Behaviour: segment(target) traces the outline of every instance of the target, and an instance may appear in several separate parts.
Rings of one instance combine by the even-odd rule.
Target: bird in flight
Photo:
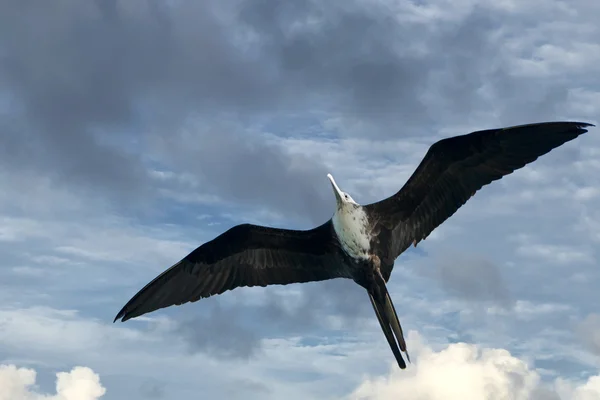
[[[128,301],[114,319],[125,321],[162,308],[196,301],[239,287],[281,285],[344,278],[351,279],[366,290],[380,325],[400,368],[407,368],[402,353],[410,361],[401,325],[386,285],[389,280],[396,258],[411,245],[415,246],[454,213],[482,187],[534,161],[539,157],[587,132],[586,128],[594,125],[581,122],[546,122],[495,129],[483,130],[440,140],[431,146],[412,175],[399,191],[386,199],[367,205],[360,205],[347,193],[340,190],[333,177],[328,175],[336,200],[336,209],[331,219],[311,230],[291,230],[248,224],[234,226],[214,239],[203,244],[151,281]]]

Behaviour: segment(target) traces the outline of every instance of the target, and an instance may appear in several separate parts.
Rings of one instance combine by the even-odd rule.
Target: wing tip
[[[117,320],[121,319],[120,323],[125,321],[124,316],[124,309],[122,309],[116,316],[113,321],[113,323],[117,322]]]
[[[581,135],[589,131],[585,128],[591,127],[595,127],[595,125],[591,123],[579,121],[549,121],[545,122],[540,122],[524,124],[504,127],[499,129],[502,131],[511,130],[517,128],[533,127],[538,126],[538,127],[546,125],[546,126],[551,125],[570,125],[570,128],[573,128],[579,130]]]
[[[590,126],[595,126],[594,124],[586,122],[580,121],[565,121],[566,123],[575,124],[573,125]]]
[[[589,131],[585,128],[594,127],[595,127],[595,125],[591,123],[583,122],[569,122],[574,125],[575,125],[576,128],[582,131],[582,133],[585,133]]]
[[[117,314],[114,319],[113,322],[114,323],[120,320],[120,322],[124,322],[136,316],[137,315],[132,315],[132,314],[131,310],[127,309],[129,304],[126,304]]]

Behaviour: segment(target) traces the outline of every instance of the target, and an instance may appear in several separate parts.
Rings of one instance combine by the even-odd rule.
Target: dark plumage
[[[390,264],[412,244],[416,245],[453,214],[482,187],[534,161],[539,157],[587,132],[586,128],[594,125],[581,122],[546,122],[495,129],[484,130],[440,140],[432,145],[419,165],[403,187],[395,194],[383,200],[365,206],[371,216],[378,221],[375,228],[391,232],[391,239],[386,248],[380,250],[386,263]],[[387,281],[392,268],[383,274]]]
[[[334,236],[331,219],[321,226],[305,231],[272,228],[248,224],[237,225],[210,241],[203,244],[173,266],[162,273],[138,292],[118,314],[114,321],[120,318],[124,321],[161,308],[191,302],[242,286],[261,286],[318,281],[339,277],[345,277],[341,260],[341,249]]]
[[[453,214],[480,188],[534,161],[540,156],[586,132],[591,124],[579,122],[548,122],[480,131],[441,140],[432,145],[419,165],[402,189],[387,199],[363,207],[355,203],[349,195],[341,191],[330,176],[337,202],[337,209],[332,219],[313,229],[304,231],[281,229],[245,224],[235,226],[211,241],[205,243],[149,283],[127,303],[115,318],[124,321],[161,308],[191,302],[242,286],[260,286],[317,281],[338,278],[352,279],[367,290],[378,320],[400,367],[406,366],[399,350],[406,352],[406,346],[398,317],[386,287],[396,258],[412,244],[416,245]]]

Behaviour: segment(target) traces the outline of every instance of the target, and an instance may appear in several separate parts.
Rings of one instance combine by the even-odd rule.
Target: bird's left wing
[[[540,123],[479,131],[438,141],[432,145],[419,165],[401,190],[387,199],[365,206],[377,221],[380,229],[386,229],[391,236],[385,262],[388,266],[393,265],[393,260],[412,244],[416,244],[425,238],[438,226],[457,211],[473,194],[484,186],[532,162],[544,154],[586,132],[585,128],[593,125],[580,122],[546,122]],[[391,271],[383,271],[387,280]]]
[[[247,224],[237,225],[214,239],[200,246],[179,262],[161,274],[139,291],[123,308],[114,319],[124,321],[161,308],[192,302],[242,286],[263,286],[275,284],[285,284],[325,280],[344,276],[345,270],[338,255],[339,245],[332,234],[331,219],[328,222],[316,228],[304,231],[280,229]]]

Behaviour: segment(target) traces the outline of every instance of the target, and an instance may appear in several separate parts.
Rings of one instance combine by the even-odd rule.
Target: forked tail
[[[370,299],[376,315],[392,351],[401,369],[406,369],[406,364],[402,356],[401,351],[405,353],[407,359],[410,363],[410,358],[406,346],[401,326],[394,306],[386,286],[385,281],[378,270],[375,276],[375,286],[368,290]]]

